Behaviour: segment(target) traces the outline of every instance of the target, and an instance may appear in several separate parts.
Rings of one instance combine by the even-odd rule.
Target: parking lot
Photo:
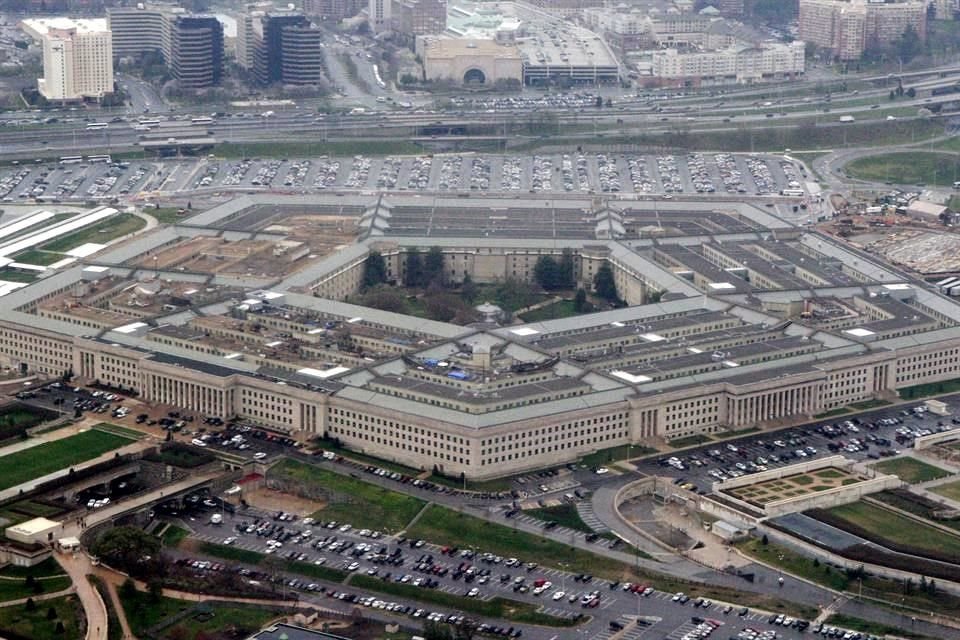
[[[701,492],[709,492],[712,483],[769,469],[837,454],[859,461],[870,461],[892,456],[911,446],[916,437],[959,427],[953,419],[915,410],[913,406],[872,411],[854,416],[821,421],[769,434],[757,434],[717,444],[707,444],[678,453],[637,462],[640,472],[674,477],[676,483]],[[956,396],[945,399],[948,403],[958,401]]]
[[[313,192],[335,189],[452,192],[603,193],[632,193],[670,197],[677,195],[768,195],[799,187],[799,169],[781,158],[724,154],[701,154],[652,156],[612,153],[572,153],[547,155],[515,156],[462,154],[338,158],[323,156],[306,159],[252,159],[224,160],[213,158],[154,161],[138,160],[115,162],[81,160],[64,163],[24,164],[0,169],[0,200],[7,202],[54,201],[64,202],[131,197],[147,191],[188,192],[199,190],[238,189]]]
[[[732,637],[742,632],[741,640],[760,640],[759,634],[766,633],[763,640],[799,638],[809,622],[750,610],[731,603],[721,603],[658,590],[643,584],[619,583],[538,566],[518,558],[504,558],[480,550],[439,547],[426,541],[387,536],[375,531],[354,529],[349,523],[318,521],[281,512],[271,513],[250,508],[234,514],[224,511],[222,524],[212,524],[213,515],[222,512],[197,500],[195,509],[181,516],[199,540],[233,546],[294,561],[485,601],[498,596],[539,604],[543,613],[559,617],[592,616],[590,637],[602,640],[629,626],[630,637],[639,638],[654,626],[658,635],[673,640],[705,640],[711,637]],[[288,587],[310,594],[354,594],[359,605],[377,608],[390,608],[388,599],[329,584],[315,578],[301,578],[292,573],[285,579]],[[429,609],[421,609],[414,603],[398,603],[397,611],[418,618],[430,616]],[[632,625],[634,616],[645,616],[642,625]]]

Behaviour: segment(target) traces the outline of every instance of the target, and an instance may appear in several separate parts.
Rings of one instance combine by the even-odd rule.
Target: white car
[[[596,469],[595,473],[599,475],[607,474],[610,470],[605,467],[600,467]]]
[[[263,452],[258,452],[253,455],[253,459],[256,460],[261,460],[267,457],[267,454]]]
[[[204,441],[196,438],[195,438],[190,442],[195,446],[202,447],[206,447],[207,445]]]
[[[352,572],[358,570],[360,566],[358,562],[352,562],[348,567],[348,571]]]
[[[224,546],[225,545],[231,545],[235,543],[237,539],[237,538],[232,536],[227,538],[223,541]]]
[[[564,591],[556,591],[552,598],[555,602],[560,600],[566,595]]]
[[[476,597],[480,594],[480,590],[477,588],[472,588],[467,594],[467,596],[472,598]]]

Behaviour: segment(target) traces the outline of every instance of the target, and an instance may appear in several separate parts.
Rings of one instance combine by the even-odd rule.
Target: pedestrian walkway
[[[87,556],[81,553],[70,552],[60,554],[57,559],[70,577],[74,588],[84,610],[87,622],[85,640],[107,640],[108,620],[106,606],[99,594],[86,576],[92,572],[92,565]]]
[[[591,501],[581,501],[576,504],[577,512],[582,521],[594,531],[601,534],[609,532],[610,528],[605,525],[596,515],[593,509],[593,505]]]

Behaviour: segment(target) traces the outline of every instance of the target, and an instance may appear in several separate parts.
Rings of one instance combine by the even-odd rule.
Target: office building
[[[254,51],[254,72],[257,82],[263,85],[278,83],[296,85],[309,85],[318,83],[323,79],[322,62],[321,32],[304,15],[296,13],[267,13],[261,17],[254,27],[256,41]]]
[[[446,28],[447,20],[447,0],[393,0],[393,15],[394,29],[401,34],[412,36],[443,33]]]
[[[392,18],[393,0],[368,0],[368,18],[371,29],[376,33],[392,29]]]
[[[801,78],[805,68],[805,46],[803,42],[795,41],[791,43],[767,43],[755,45],[745,43],[724,49],[681,51],[669,48],[652,53],[652,75],[659,80],[672,80],[680,82],[684,86],[705,86],[727,84],[747,84]]]
[[[336,23],[346,18],[354,17],[364,5],[362,0],[304,0],[303,6],[303,10],[306,15],[316,19],[324,23]]]
[[[90,98],[101,98],[104,94],[113,92],[114,86],[111,34],[104,19],[93,19],[46,18],[23,21],[23,27],[31,36],[40,41],[43,53],[43,77],[38,80],[38,90],[48,101],[77,101]]]
[[[891,47],[910,25],[924,41],[926,36],[927,3],[919,0],[906,0],[899,2],[877,2],[866,0],[799,0],[799,38],[829,51],[832,56],[841,60],[857,60],[869,49]]]
[[[175,78],[183,89],[199,89],[218,85],[222,80],[224,65],[224,37],[223,26],[218,19],[212,16],[190,14],[182,8],[171,5],[149,5],[139,4],[134,7],[121,7],[108,9],[107,15],[113,38],[114,55],[118,57],[139,57],[149,52],[159,53]]]

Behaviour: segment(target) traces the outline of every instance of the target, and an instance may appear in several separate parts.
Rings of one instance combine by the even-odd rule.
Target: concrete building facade
[[[747,84],[799,78],[803,76],[805,68],[805,46],[803,42],[795,41],[787,44],[771,43],[755,46],[734,47],[715,51],[693,51],[681,52],[675,49],[656,51],[652,57],[652,73],[655,78],[678,80],[693,86],[734,83]]]
[[[77,20],[65,18],[37,19],[24,21],[23,26],[42,45],[44,76],[38,79],[38,89],[45,98],[52,101],[78,101],[90,98],[99,98],[114,91],[113,61],[111,33],[104,19]]]
[[[895,2],[875,2],[868,0],[799,0],[799,38],[829,51],[835,57],[841,60],[854,60],[860,58],[868,49],[892,46],[908,27],[913,27],[923,41],[926,37],[927,3],[919,0],[906,0]]]
[[[304,15],[297,13],[267,13],[260,17],[258,22],[254,26],[255,42],[253,56],[254,72],[257,82],[263,85],[278,83],[297,85],[317,84],[323,78],[322,65],[322,49],[321,45],[322,33]]]

